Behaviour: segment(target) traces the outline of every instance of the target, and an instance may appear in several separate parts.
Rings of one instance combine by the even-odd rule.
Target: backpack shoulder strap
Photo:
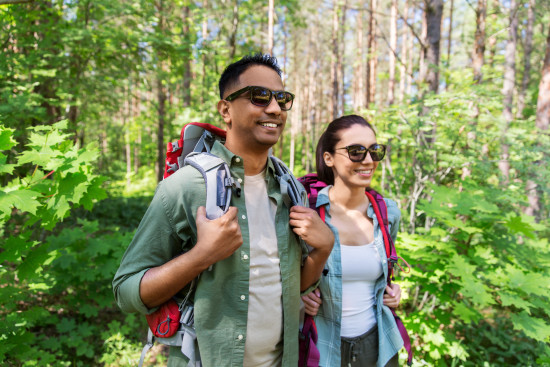
[[[188,155],[184,161],[184,165],[191,165],[201,173],[204,179],[206,188],[206,215],[208,219],[215,219],[223,215],[229,209],[233,185],[241,187],[231,176],[229,168],[226,162],[222,159],[210,153],[202,152],[203,153],[193,152]]]
[[[289,168],[279,159],[273,156],[269,156],[275,169],[275,174],[280,186],[282,196],[284,201],[288,208],[295,205],[306,206],[307,200],[307,193],[296,177],[291,173]]]
[[[367,189],[365,193],[372,205],[383,235],[386,254],[388,262],[388,285],[393,278],[393,266],[398,260],[394,244],[388,229],[388,223],[387,206],[382,196],[373,189]]]

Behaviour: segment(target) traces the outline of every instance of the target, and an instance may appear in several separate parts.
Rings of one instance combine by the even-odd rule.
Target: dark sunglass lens
[[[352,146],[348,147],[348,153],[350,160],[355,161],[353,162],[358,162],[362,161],[365,157],[367,152],[367,149],[362,146],[358,145],[356,146]]]
[[[251,99],[252,103],[257,105],[260,106],[267,106],[271,100],[271,91],[265,88],[261,88],[257,87],[259,88],[253,88],[251,92]]]
[[[276,91],[278,92],[274,92],[277,102],[282,110],[286,111],[290,109],[292,106],[292,100],[293,98],[291,94],[287,92],[283,91]]]
[[[385,146],[379,144],[375,144],[370,147],[369,148],[369,152],[373,161],[380,161],[384,158],[385,154]]]

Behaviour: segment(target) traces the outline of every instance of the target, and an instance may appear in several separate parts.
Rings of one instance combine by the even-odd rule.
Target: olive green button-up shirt
[[[192,248],[197,241],[196,218],[197,207],[206,205],[206,189],[202,175],[193,167],[185,166],[158,185],[155,195],[133,238],[123,258],[113,281],[113,285],[116,301],[123,311],[146,314],[155,310],[146,307],[141,300],[139,290],[141,278],[148,269],[161,265]],[[215,264],[211,270],[203,271],[198,280],[194,297],[195,307],[195,325],[202,363],[206,367],[231,366],[242,366],[246,339],[249,290],[250,249],[248,219],[243,189],[240,197],[233,193],[231,205],[238,208],[238,218],[243,238],[243,245],[231,256]],[[266,176],[268,196],[277,204],[275,224],[276,228],[282,287],[283,321],[283,366],[296,366],[298,362],[298,337],[299,323],[301,247],[289,225],[289,210],[284,204],[271,160],[268,159]],[[233,154],[217,141],[212,148],[212,153],[228,163],[233,178],[243,184],[245,179],[242,158]],[[186,359],[178,347],[171,347],[168,366],[186,366]],[[269,315],[265,315],[265,327],[270,327]],[[185,296],[186,288],[179,291],[179,296]]]

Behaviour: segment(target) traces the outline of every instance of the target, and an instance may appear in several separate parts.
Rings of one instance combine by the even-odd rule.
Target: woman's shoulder
[[[388,219],[391,223],[393,221],[391,220],[395,218],[399,219],[401,215],[400,209],[399,208],[397,204],[394,200],[386,198],[383,199],[386,203],[388,215]]]

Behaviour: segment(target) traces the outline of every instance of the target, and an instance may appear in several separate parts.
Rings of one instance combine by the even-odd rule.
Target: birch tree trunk
[[[535,19],[535,12],[536,0],[529,0],[527,23],[525,32],[524,53],[524,64],[521,88],[518,97],[518,107],[516,113],[516,115],[518,118],[522,116],[525,105],[525,101],[527,89],[530,80],[531,64],[531,57],[533,46],[533,31]]]
[[[510,0],[508,39],[505,51],[505,66],[503,87],[502,91],[503,97],[503,113],[504,125],[502,129],[501,142],[501,158],[498,165],[500,171],[503,177],[503,183],[508,185],[509,179],[509,172],[510,168],[509,157],[509,146],[506,140],[509,126],[514,117],[512,112],[513,106],[513,99],[515,84],[516,65],[515,61],[517,41],[517,30],[518,26],[517,13],[517,4],[516,0]]]
[[[539,86],[539,93],[537,101],[536,125],[540,130],[546,131],[549,129],[550,121],[550,26],[548,32],[545,57],[543,67],[541,74],[541,80]]]
[[[478,0],[478,4],[476,12],[476,28],[475,37],[474,48],[472,56],[472,62],[474,75],[474,79],[476,84],[481,82],[482,78],[482,68],[484,61],[485,42],[486,22],[486,15],[487,7],[486,0]]]

